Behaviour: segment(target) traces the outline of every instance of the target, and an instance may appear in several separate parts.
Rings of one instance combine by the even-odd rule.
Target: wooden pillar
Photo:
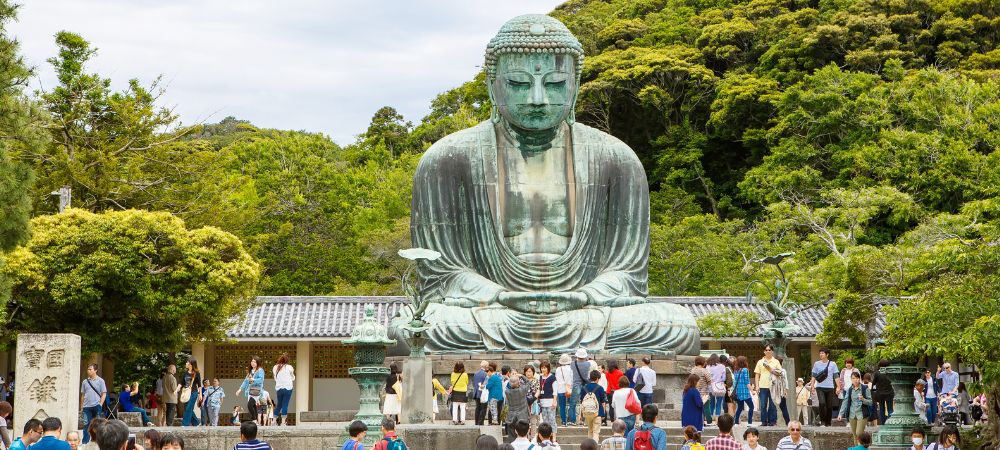
[[[296,348],[295,375],[294,388],[296,415],[296,423],[301,424],[298,414],[301,412],[310,411],[312,407],[311,401],[312,397],[311,393],[312,371],[312,341],[298,341]]]

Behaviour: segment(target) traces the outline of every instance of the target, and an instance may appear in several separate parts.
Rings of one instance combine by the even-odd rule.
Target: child
[[[580,391],[580,401],[581,411],[585,421],[585,425],[588,430],[588,437],[598,442],[601,425],[601,421],[605,414],[603,405],[607,402],[607,396],[605,391],[598,383],[601,377],[601,373],[597,370],[592,370],[589,376],[590,382],[585,385]]]
[[[913,444],[910,448],[910,450],[924,450],[924,442],[926,435],[922,427],[915,427],[911,432],[911,440]]]
[[[767,450],[765,446],[759,445],[759,431],[755,428],[749,428],[744,432],[743,437],[746,442],[743,446],[743,450]]]
[[[341,450],[364,450],[362,442],[366,435],[367,427],[364,423],[358,420],[354,420],[350,425],[348,430],[351,438],[346,441]]]
[[[232,425],[240,426],[241,422],[240,418],[241,414],[241,407],[237,405],[236,407],[235,405],[230,421]]]
[[[695,427],[691,425],[689,425],[684,428],[685,442],[682,446],[681,450],[705,450],[704,446],[701,442],[701,435]]]
[[[856,438],[857,445],[847,450],[867,450],[871,444],[871,434],[866,431],[862,431]]]
[[[553,427],[548,423],[542,422],[537,429],[537,437],[536,437],[538,444],[535,448],[555,450],[560,450],[560,446],[553,441]]]

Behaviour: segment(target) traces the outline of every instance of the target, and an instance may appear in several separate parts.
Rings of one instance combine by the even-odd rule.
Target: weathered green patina
[[[355,418],[366,424],[368,428],[368,432],[364,441],[364,445],[370,448],[381,438],[380,426],[383,416],[380,409],[380,394],[390,370],[384,366],[386,347],[393,345],[397,342],[388,338],[387,329],[376,321],[374,305],[368,304],[365,308],[365,317],[352,331],[352,337],[343,343],[354,346],[354,356],[356,367],[348,368],[348,374],[358,382],[360,391],[359,410]]]
[[[649,252],[649,192],[644,170],[631,148],[610,135],[575,122],[573,112],[578,90],[583,54],[580,44],[561,22],[544,15],[524,15],[507,22],[487,47],[486,66],[488,87],[495,107],[492,119],[439,140],[423,155],[414,179],[411,227],[413,245],[442,253],[440,258],[419,264],[421,294],[431,301],[422,318],[429,324],[427,350],[437,352],[498,350],[549,351],[583,346],[595,350],[640,350],[697,354],[700,337],[692,314],[680,305],[646,302]],[[395,331],[411,321],[407,310],[392,323]]]

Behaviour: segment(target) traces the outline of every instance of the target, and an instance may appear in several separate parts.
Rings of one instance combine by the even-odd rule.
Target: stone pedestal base
[[[403,390],[401,419],[404,423],[413,424],[431,423],[432,415],[432,367],[431,360],[426,357],[408,357],[403,360]]]

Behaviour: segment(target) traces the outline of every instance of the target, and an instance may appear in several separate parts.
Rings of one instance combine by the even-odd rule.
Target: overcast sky
[[[32,87],[50,89],[56,84],[53,70],[45,60],[55,55],[54,34],[62,29],[79,33],[100,50],[87,69],[112,79],[117,89],[134,77],[146,84],[162,73],[168,88],[162,104],[175,109],[183,123],[214,122],[231,115],[264,127],[322,132],[344,145],[365,130],[373,113],[381,106],[393,106],[414,123],[420,122],[435,95],[471,79],[479,69],[487,42],[507,19],[526,13],[549,13],[560,0],[229,0],[22,0],[18,21],[11,28],[28,62],[37,68],[39,76]]]

